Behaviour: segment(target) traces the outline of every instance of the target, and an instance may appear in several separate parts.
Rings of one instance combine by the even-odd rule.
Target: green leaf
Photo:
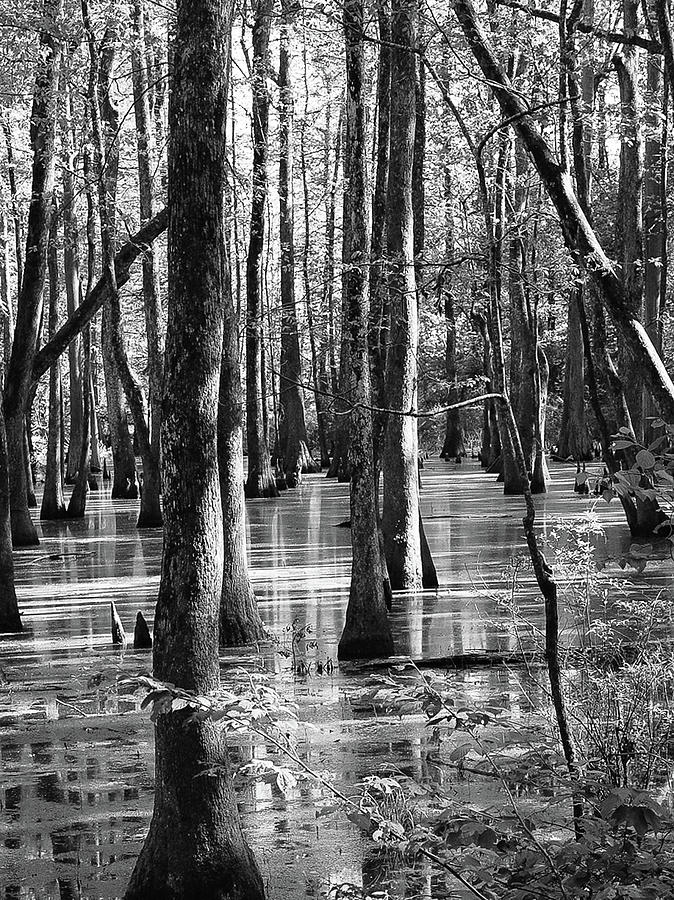
[[[643,469],[650,469],[654,467],[656,460],[653,454],[649,450],[641,449],[636,456],[636,464]]]

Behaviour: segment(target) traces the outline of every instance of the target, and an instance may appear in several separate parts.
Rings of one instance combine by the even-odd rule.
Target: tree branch
[[[102,307],[109,295],[109,281],[104,275],[94,286],[89,295],[74,313],[36,355],[33,367],[32,378],[34,384],[46,372]],[[168,226],[168,211],[164,208],[117,251],[115,258],[115,269],[118,288],[129,282],[131,265],[141,254]]]
[[[608,42],[636,46],[657,54],[663,53],[663,48],[659,42],[644,37],[606,30],[581,21],[575,24],[575,30],[587,34],[591,34]],[[533,17],[559,24],[559,16],[551,11],[534,8],[514,0],[495,0],[496,4],[527,13]]]

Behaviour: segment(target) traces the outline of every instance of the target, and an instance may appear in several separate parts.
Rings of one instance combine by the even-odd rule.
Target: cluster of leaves
[[[628,428],[622,427],[614,437],[612,444],[614,452],[619,453],[627,467],[618,471],[608,479],[601,481],[602,495],[607,502],[616,497],[623,498],[634,497],[644,501],[648,500],[662,504],[671,510],[674,503],[674,427],[655,417],[650,423],[652,429],[660,433],[647,447],[637,442]],[[672,531],[668,521],[659,528],[665,537]]]

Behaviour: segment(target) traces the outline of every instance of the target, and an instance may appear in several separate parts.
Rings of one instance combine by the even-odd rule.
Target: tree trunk
[[[57,361],[50,369],[49,380],[48,433],[45,479],[40,518],[46,520],[63,518],[66,511],[63,493],[63,460],[61,454],[62,443],[61,428],[61,383],[60,362]],[[51,219],[48,251],[49,297],[48,329],[50,338],[56,332],[58,322],[59,279],[57,249],[57,213],[55,199]]]
[[[220,645],[225,647],[251,644],[265,637],[265,629],[258,610],[256,600],[248,573],[246,539],[243,458],[243,398],[241,382],[238,328],[238,321],[231,293],[231,283],[227,277],[224,299],[223,349],[219,391],[218,436],[218,458],[223,520],[224,562],[222,592],[219,621]]]
[[[148,77],[146,61],[143,0],[134,0],[133,13],[133,39],[131,47],[135,119],[136,123],[141,227],[153,218],[153,173],[155,169],[154,131],[150,115],[148,99]],[[144,306],[147,347],[149,395],[148,400],[150,443],[153,458],[158,469],[160,450],[161,395],[163,380],[163,343],[161,331],[161,321],[162,309],[159,280],[153,249],[151,244],[144,253],[142,258]],[[160,495],[160,481],[158,470],[154,476],[157,481],[156,494]],[[144,493],[148,490],[144,461]],[[153,524],[161,524],[161,512],[159,520]]]
[[[225,137],[229,31],[232,7],[217,0],[178,0],[169,109],[169,152],[168,320],[162,429],[164,505],[164,546],[160,586],[155,619],[153,656],[155,677],[203,695],[219,687],[218,621],[222,590],[223,532],[217,456],[217,414],[223,341]],[[264,900],[262,879],[243,835],[227,761],[227,749],[224,734],[205,721],[186,722],[188,709],[160,715],[155,726],[156,789],[154,810],[148,835],[126,891],[125,900]],[[202,771],[217,764],[217,773],[204,778]]]
[[[643,199],[644,253],[644,322],[647,332],[658,352],[662,354],[662,332],[661,299],[666,276],[663,270],[667,256],[667,234],[663,213],[663,179],[666,150],[666,126],[667,108],[663,102],[663,61],[659,55],[649,54],[647,64],[647,84],[645,126],[644,195]],[[645,440],[648,445],[656,436],[648,426],[648,419],[656,415],[656,411],[648,392],[643,392],[643,409]]]
[[[28,505],[28,484],[24,459],[25,418],[27,413],[42,307],[42,297],[46,274],[46,262],[51,204],[54,184],[56,111],[61,52],[57,23],[62,13],[62,0],[45,0],[44,14],[47,25],[40,38],[41,49],[36,77],[31,119],[31,142],[34,155],[24,270],[18,305],[13,345],[4,391],[4,414],[6,425],[11,505],[12,537],[15,547],[33,546],[39,543]]]
[[[62,181],[63,185],[63,201],[62,205],[64,240],[63,258],[68,317],[73,316],[78,305],[80,292],[79,233],[76,208],[75,176],[76,172],[76,156],[73,139],[72,108],[70,89],[66,81],[64,85],[64,99],[65,111],[61,130],[63,149]],[[82,440],[83,420],[83,388],[79,363],[79,340],[75,339],[69,344],[68,351],[70,399],[70,426],[66,474],[66,483],[73,483],[77,472]],[[55,336],[50,331],[49,340]]]
[[[291,0],[282,0],[282,13],[280,29],[279,83],[279,217],[281,284],[281,348],[279,384],[280,417],[279,428],[279,449],[282,460],[282,468],[290,487],[297,483],[302,472],[314,472],[319,470],[308,449],[302,386],[301,358],[294,284],[295,271],[294,248],[293,174],[294,139],[293,134],[294,104],[291,77],[291,34],[293,13]]]
[[[369,316],[367,268],[364,264],[368,255],[365,167],[365,137],[363,0],[346,0],[344,7],[347,88],[346,95],[345,183],[348,188],[344,198],[345,298],[344,307],[347,312],[344,324],[348,333],[350,366],[348,374],[350,499],[352,556],[351,584],[345,626],[338,646],[338,658],[344,659],[383,657],[393,654],[393,642],[387,615],[378,533],[373,460],[371,399],[368,342]]]
[[[640,93],[638,85],[639,67],[639,52],[636,47],[625,45],[619,54],[614,55],[613,63],[618,75],[621,106],[621,135],[616,230],[620,272],[625,298],[630,312],[637,320],[643,317],[643,239],[642,230],[643,144],[640,120],[642,114]],[[636,437],[642,437],[642,420],[643,386],[639,370],[622,343],[619,343],[618,364]],[[638,0],[623,0],[624,29],[627,34],[635,34],[638,27]]]
[[[82,518],[85,514],[91,471],[91,448],[94,443],[94,399],[92,371],[91,322],[87,322],[82,332],[83,368],[82,376],[85,389],[83,397],[83,426],[79,456],[77,462],[77,478],[69,501],[67,513],[69,518]],[[94,284],[96,265],[96,238],[94,188],[91,177],[89,153],[85,151],[84,159],[85,189],[87,204],[87,222],[86,226],[87,246],[87,274],[86,299],[89,299]],[[78,278],[78,288],[81,295],[81,282]],[[135,477],[135,460],[133,460],[134,468]]]
[[[443,172],[444,180],[445,248],[445,268],[441,270],[438,282],[438,291],[444,314],[444,321],[446,332],[445,357],[445,372],[448,388],[447,401],[450,406],[461,398],[457,382],[456,347],[456,318],[453,287],[453,270],[452,263],[455,251],[455,239],[453,213],[453,197],[451,168],[449,163],[445,163]],[[465,449],[461,414],[459,410],[451,409],[447,411],[444,439],[440,457],[447,460],[453,460],[465,454]]]
[[[391,312],[391,328],[386,371],[386,394],[390,408],[404,412],[416,410],[418,333],[416,283],[414,268],[414,250],[412,185],[415,121],[415,57],[412,50],[416,45],[417,0],[394,0],[392,5],[391,144],[388,196],[387,244],[389,263],[389,285]],[[422,587],[422,567],[419,522],[417,425],[414,416],[389,414],[388,418],[384,454],[384,495],[382,524],[388,570],[392,589],[414,590]]]
[[[387,207],[390,155],[391,85],[391,16],[389,0],[377,0],[377,13],[380,45],[378,58],[376,163],[375,180],[372,204],[372,219],[370,249],[370,277],[369,282],[370,304],[370,364],[374,405],[383,408],[387,406],[385,389],[386,352],[389,331],[389,296],[385,261]],[[373,419],[373,431],[375,478],[377,493],[386,420],[385,413],[375,413]]]
[[[271,466],[265,423],[266,387],[262,371],[263,338],[262,283],[262,260],[265,232],[265,209],[267,197],[267,174],[269,99],[267,80],[269,41],[273,0],[258,0],[255,9],[255,20],[253,28],[253,60],[252,83],[253,102],[252,121],[253,147],[253,188],[248,252],[246,268],[246,419],[248,470],[245,491],[248,498],[279,496]]]
[[[313,310],[311,291],[310,267],[311,229],[310,199],[306,144],[306,129],[309,116],[309,105],[310,91],[307,62],[306,27],[303,25],[303,62],[305,105],[300,136],[304,224],[303,271],[304,292],[311,356],[311,369],[316,415],[321,468],[329,468],[330,463],[328,443],[326,406],[328,398],[322,389],[319,356],[319,343],[322,350],[325,343],[323,325],[318,329]]]
[[[20,632],[23,628],[18,607],[14,582],[14,573],[10,516],[10,501],[8,471],[9,462],[5,437],[4,418],[2,408],[0,404],[0,633]]]
[[[111,73],[119,39],[117,18],[113,18],[106,28],[100,55],[88,15],[87,0],[83,0],[83,17],[88,38],[91,66],[89,89],[89,105],[97,170],[103,270],[108,282],[110,295],[108,306],[110,347],[121,383],[134,420],[135,432],[143,463],[143,482],[139,517],[136,527],[153,527],[162,525],[158,447],[152,447],[145,396],[139,380],[129,363],[123,331],[120,300],[115,271],[115,235],[116,231],[115,200],[119,152],[117,137],[120,116],[112,103],[110,89]]]
[[[643,326],[630,311],[622,286],[593,229],[583,212],[572,187],[569,175],[560,165],[548,143],[541,134],[527,107],[513,89],[509,79],[497,61],[480,24],[472,0],[454,0],[454,9],[475,58],[495,93],[505,117],[514,117],[513,125],[521,137],[537,169],[545,187],[557,211],[566,244],[585,269],[589,280],[615,323],[621,339],[628,348],[632,358],[643,374],[645,382],[655,401],[662,416],[669,421],[674,420],[674,384]]]
[[[16,296],[20,296],[23,279],[23,231],[16,179],[16,166],[14,154],[13,138],[9,118],[6,114],[2,120],[2,124],[5,140],[7,155],[7,168],[11,205],[11,211],[13,223],[16,272]]]

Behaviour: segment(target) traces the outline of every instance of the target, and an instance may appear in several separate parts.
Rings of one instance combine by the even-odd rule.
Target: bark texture
[[[255,6],[255,19],[253,27],[253,49],[252,82],[253,106],[252,115],[253,161],[251,213],[246,273],[246,422],[248,469],[245,491],[248,498],[279,496],[271,466],[266,429],[266,385],[263,376],[263,321],[262,296],[263,258],[267,193],[267,174],[269,119],[269,95],[267,85],[269,42],[273,0],[258,0]]]
[[[346,0],[344,7],[347,82],[346,105],[345,175],[348,192],[345,196],[345,305],[348,333],[350,368],[348,381],[350,497],[352,555],[351,583],[345,625],[337,651],[340,659],[383,657],[393,653],[393,641],[387,616],[378,532],[375,494],[368,342],[369,315],[367,262],[368,254],[365,171],[365,135],[363,77],[363,0]]]
[[[32,181],[26,240],[26,253],[11,356],[7,373],[4,397],[4,412],[9,460],[12,536],[15,547],[32,546],[40,543],[28,507],[28,483],[24,454],[25,418],[27,414],[42,308],[42,298],[46,275],[46,262],[55,168],[55,139],[57,94],[62,51],[57,24],[62,12],[62,0],[44,0],[44,14],[47,26],[40,36],[40,52],[32,105],[30,134],[33,153]]]
[[[291,77],[292,23],[294,8],[291,0],[282,0],[279,67],[279,215],[281,279],[281,349],[279,373],[279,448],[284,473],[289,486],[294,486],[303,472],[314,472],[319,470],[308,449],[304,403],[301,384],[302,378],[300,345],[294,281],[295,274],[293,178],[294,136],[294,101]]]
[[[387,245],[388,250],[391,327],[386,369],[386,392],[389,406],[396,410],[415,411],[417,398],[417,367],[418,331],[414,247],[412,189],[415,122],[415,58],[417,9],[415,0],[397,0],[392,5],[391,147],[388,198]],[[384,491],[382,524],[388,570],[392,588],[414,590],[422,587],[422,573],[417,466],[418,450],[416,419],[408,415],[388,415],[384,455]]]
[[[164,552],[154,631],[154,672],[157,677],[203,695],[219,686],[218,625],[222,586],[223,532],[217,456],[217,415],[223,331],[224,257],[225,118],[231,5],[217,0],[178,0],[169,113],[169,281],[165,387],[162,422],[164,505]],[[221,732],[205,721],[186,723],[184,710],[158,717],[155,746],[156,776],[155,804],[150,829],[125,895],[132,900],[264,900],[262,879],[244,838],[227,765],[227,747]],[[200,778],[200,772],[216,763],[223,766],[215,776]]]

